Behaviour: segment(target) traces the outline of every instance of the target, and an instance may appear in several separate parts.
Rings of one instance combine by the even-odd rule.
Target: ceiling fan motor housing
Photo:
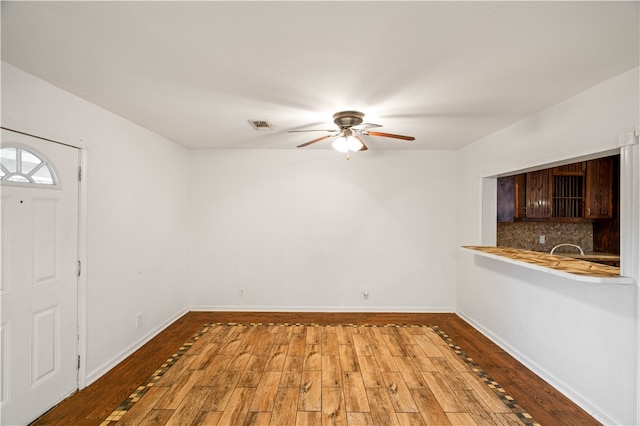
[[[333,115],[334,123],[342,129],[347,128],[361,124],[363,121],[364,114],[360,112],[354,111],[342,111],[344,112],[339,112]]]

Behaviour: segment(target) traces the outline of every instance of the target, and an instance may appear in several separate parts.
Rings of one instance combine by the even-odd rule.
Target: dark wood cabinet
[[[526,178],[526,174],[521,174],[503,177],[497,179],[497,218],[498,222],[512,222],[516,220],[520,220],[525,218],[525,211],[526,203],[525,198]]]
[[[552,218],[552,179],[551,168],[537,171],[526,173],[526,211],[525,213],[527,218]]]
[[[515,175],[498,178],[498,221],[502,222],[527,219],[541,220],[546,219],[568,220],[573,221],[611,219],[614,214],[613,204],[616,198],[615,175],[617,156],[586,161]]]
[[[612,219],[601,219],[593,221],[593,249],[597,252],[602,252],[620,254],[620,173],[619,156],[613,156],[611,159],[613,163],[612,201]]]
[[[586,168],[586,162],[580,162],[552,168],[552,217],[559,218],[582,218],[584,214],[584,179]]]
[[[614,157],[607,157],[588,161],[586,171],[585,212],[584,217],[590,219],[610,219],[613,215],[613,185]]]
[[[515,193],[515,176],[508,176],[497,179],[497,222],[510,222],[514,221],[515,215],[515,201],[514,197]]]
[[[528,221],[533,222],[587,222],[591,224],[593,232],[593,243],[592,250],[596,252],[620,254],[620,155],[579,162],[537,171],[498,178],[497,192],[498,222]],[[518,229],[511,227],[501,229]],[[568,234],[567,241],[572,238]]]

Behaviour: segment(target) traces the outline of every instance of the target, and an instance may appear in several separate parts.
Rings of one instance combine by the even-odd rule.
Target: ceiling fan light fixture
[[[336,150],[342,153],[354,152],[359,151],[363,148],[363,143],[356,138],[352,136],[346,137],[340,137],[332,143],[332,147]]]

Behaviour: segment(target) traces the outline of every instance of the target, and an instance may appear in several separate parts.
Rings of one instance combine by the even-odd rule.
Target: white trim
[[[481,238],[480,236],[481,245],[487,245],[492,246],[496,245],[497,237],[497,223],[496,219],[497,215],[497,177],[486,177],[480,179],[480,189],[479,194],[481,198],[480,203],[481,208],[480,215],[480,228]]]
[[[156,336],[165,329],[187,313],[188,309],[185,308],[181,310],[144,336],[141,338],[128,348],[121,352],[111,359],[89,373],[86,380],[86,386],[90,385],[121,362]]]
[[[78,379],[77,383],[78,389],[84,389],[87,385],[87,374],[86,370],[87,362],[87,273],[88,269],[87,254],[88,238],[87,240],[88,222],[88,199],[87,195],[88,187],[87,177],[88,153],[88,149],[79,149],[79,166],[82,170],[82,180],[78,182],[79,187],[78,214],[78,234],[77,253],[78,259],[81,263],[81,273],[77,281],[77,354],[79,357]]]
[[[637,145],[638,143],[638,128],[637,128],[633,131],[627,132],[619,135],[618,138],[618,145],[621,147],[633,145]]]
[[[620,153],[621,157],[620,164],[620,238],[621,272],[636,279],[636,283],[640,282],[640,225],[638,221],[640,214],[640,148],[638,144],[638,138],[633,131],[619,136],[621,143]],[[637,331],[636,358],[636,401],[640,396],[640,291],[636,290],[636,327]],[[636,406],[636,423],[640,423],[640,402]]]
[[[247,306],[245,305],[196,305],[189,308],[190,311],[205,312],[305,312],[317,312],[364,313],[455,313],[454,307],[408,307],[386,306],[369,307],[357,306],[282,306],[260,305]]]
[[[87,149],[89,148],[83,140],[66,135],[54,134],[49,128],[45,128],[17,121],[3,116],[1,119],[1,126],[6,130],[24,134],[38,138],[43,138],[37,135],[45,134],[49,136],[47,140],[54,143],[58,143],[80,149]]]
[[[459,311],[455,313],[462,318],[474,328],[522,364],[538,376],[547,382],[565,396],[571,400],[603,424],[610,425],[619,423],[609,417],[586,398],[577,391],[524,355],[511,346],[471,317]]]
[[[639,216],[638,202],[639,204],[638,192],[640,189],[638,183],[639,175],[638,171],[639,163],[639,149],[637,144],[623,146],[620,151],[620,233],[621,274],[634,277],[638,279],[639,272],[637,263],[638,257],[638,227],[637,219]]]

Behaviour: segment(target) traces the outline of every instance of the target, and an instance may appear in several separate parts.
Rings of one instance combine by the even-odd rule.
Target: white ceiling
[[[639,2],[213,2],[209,1],[189,2],[2,2],[2,59],[9,63],[189,148],[290,149],[323,133],[287,133],[294,129],[333,129],[332,113],[349,108],[365,112],[365,121],[384,125],[380,131],[416,136],[416,142],[370,137],[367,141],[371,149],[457,149],[639,64]],[[274,129],[256,132],[246,121],[250,119],[269,120]],[[324,141],[304,149],[327,149],[331,143]]]

